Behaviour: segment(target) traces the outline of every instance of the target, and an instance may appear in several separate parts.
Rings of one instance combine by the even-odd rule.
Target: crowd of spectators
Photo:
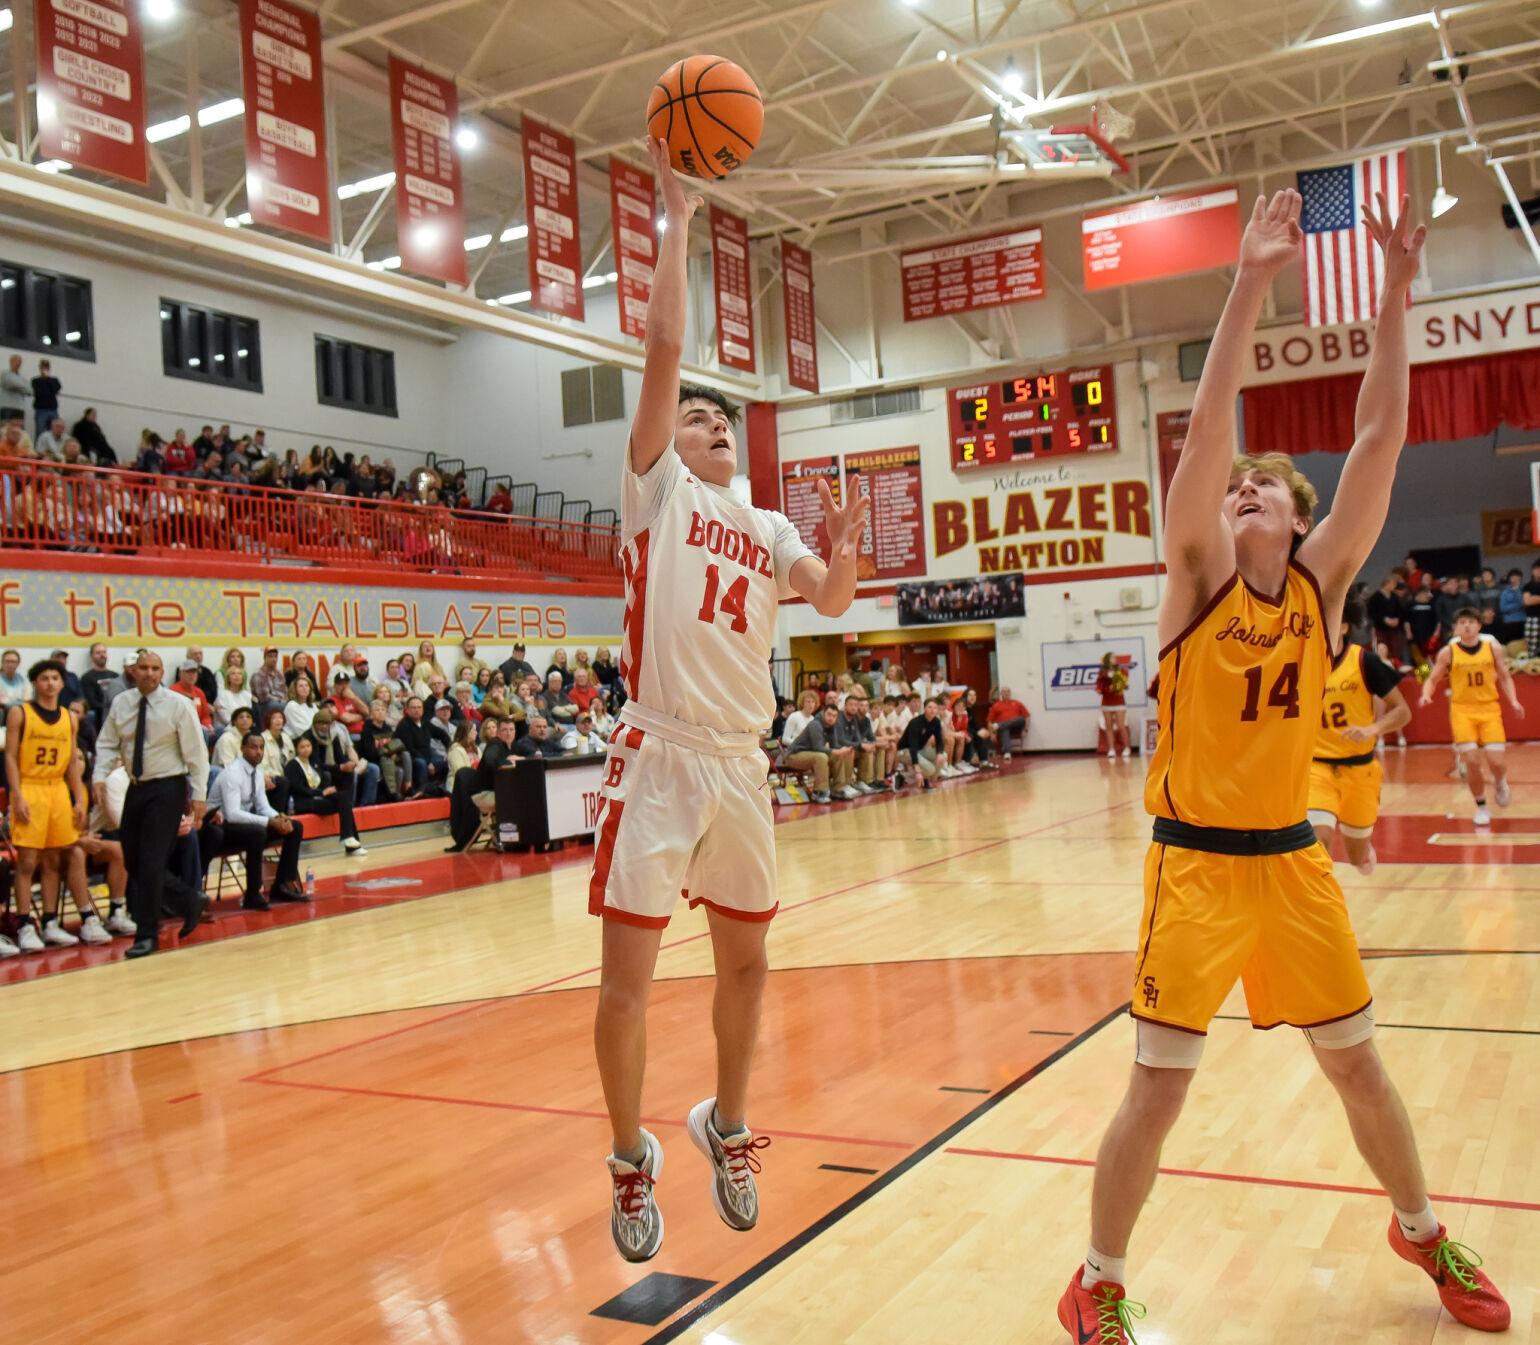
[[[1452,638],[1455,612],[1467,606],[1481,613],[1482,631],[1500,640],[1515,663],[1540,659],[1540,558],[1532,563],[1527,574],[1516,566],[1500,576],[1493,566],[1484,566],[1478,574],[1435,577],[1411,554],[1387,575],[1372,593],[1361,583],[1350,596],[1364,602],[1366,627],[1352,633],[1353,639],[1376,648],[1381,655],[1405,672],[1426,669],[1441,648]]]
[[[985,705],[974,688],[949,685],[940,672],[923,669],[911,682],[895,664],[883,674],[841,674],[830,687],[805,687],[795,702],[784,698],[764,743],[778,773],[799,775],[806,781],[811,802],[822,804],[903,789],[916,780],[922,792],[932,789],[936,781],[998,769],[1000,761],[1009,761],[1026,736],[1029,713],[1007,687],[996,688]]]

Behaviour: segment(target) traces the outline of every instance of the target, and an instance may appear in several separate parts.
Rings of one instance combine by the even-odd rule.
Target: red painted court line
[[[1157,1170],[1163,1175],[1254,1185],[1381,1197],[1388,1196],[1384,1189],[1273,1178],[1258,1176],[1161,1167]],[[951,1154],[1081,1167],[1095,1167],[1095,1160],[957,1147],[949,1147],[944,1151]],[[1522,1202],[1447,1194],[1430,1194],[1429,1200],[1437,1202],[1527,1211],[1540,1211],[1540,1203]]]
[[[269,1082],[266,1076],[281,1070],[297,1067],[348,1050],[367,1045],[423,1027],[439,1023],[477,1011],[500,1001],[489,999],[458,1007],[450,1012],[336,1046],[296,1060],[283,1062],[246,1077],[245,1082]],[[386,1010],[382,1013],[395,1013],[403,1010]]]
[[[170,1105],[194,1099],[202,1095],[196,1091],[175,1097],[167,1100]]]

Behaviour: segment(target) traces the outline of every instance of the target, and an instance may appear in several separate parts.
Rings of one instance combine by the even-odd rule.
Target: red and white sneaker
[[[1078,1268],[1058,1304],[1058,1320],[1077,1345],[1137,1345],[1130,1322],[1145,1317],[1146,1311],[1144,1305],[1128,1300],[1124,1286],[1104,1281],[1087,1288],[1083,1283],[1084,1266]]]
[[[1459,1323],[1477,1330],[1500,1332],[1508,1329],[1511,1314],[1508,1304],[1486,1275],[1480,1270],[1481,1260],[1472,1250],[1449,1239],[1445,1228],[1441,1226],[1436,1237],[1417,1244],[1408,1239],[1393,1214],[1388,1236],[1391,1247],[1402,1258],[1422,1268],[1437,1285],[1443,1306]]]

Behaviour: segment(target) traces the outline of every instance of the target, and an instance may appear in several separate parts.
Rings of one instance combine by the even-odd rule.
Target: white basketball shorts
[[[681,895],[694,908],[702,905],[727,917],[758,923],[772,919],[778,904],[772,806],[766,781],[769,762],[756,745],[751,753],[723,754],[703,751],[623,721],[610,737],[596,833],[596,850],[589,890],[589,913],[641,927],[665,928]]]

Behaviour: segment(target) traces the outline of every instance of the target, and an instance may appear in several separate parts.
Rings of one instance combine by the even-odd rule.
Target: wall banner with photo
[[[986,621],[1025,616],[1024,583],[1021,573],[1003,573],[962,579],[898,584],[897,595],[900,626],[930,625]]]

